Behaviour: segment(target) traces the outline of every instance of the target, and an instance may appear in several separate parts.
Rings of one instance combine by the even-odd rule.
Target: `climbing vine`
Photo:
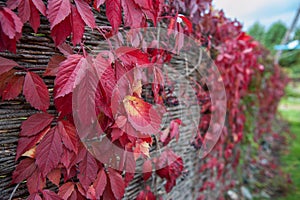
[[[16,44],[22,35],[22,28],[25,23],[29,23],[35,33],[39,33],[40,15],[47,18],[53,41],[62,54],[52,56],[43,76],[55,78],[53,95],[49,91],[41,76],[34,72],[34,68],[21,66],[14,61],[0,56],[0,95],[3,101],[11,100],[23,95],[28,103],[39,112],[27,118],[22,124],[15,159],[20,161],[13,174],[13,184],[27,180],[26,184],[30,194],[29,199],[121,199],[124,195],[125,189],[133,178],[137,161],[142,158],[143,178],[145,182],[154,174],[165,180],[165,190],[168,194],[176,184],[176,179],[181,176],[184,170],[184,163],[182,158],[170,149],[165,151],[156,159],[150,159],[151,147],[157,146],[162,148],[168,146],[169,142],[180,137],[179,128],[182,124],[181,119],[173,119],[163,131],[160,126],[167,106],[177,105],[176,98],[167,97],[171,90],[163,82],[163,64],[169,62],[172,56],[171,51],[149,48],[135,48],[133,37],[130,45],[123,45],[109,51],[102,51],[95,56],[89,52],[85,44],[84,34],[86,30],[98,32],[104,40],[117,34],[120,29],[126,28],[131,29],[154,26],[166,26],[168,30],[186,34],[194,38],[214,60],[221,73],[227,96],[227,120],[221,136],[215,148],[216,154],[208,157],[206,163],[201,166],[200,172],[211,169],[216,169],[218,182],[226,183],[228,165],[237,166],[239,162],[239,151],[236,147],[243,139],[245,134],[244,125],[246,121],[245,108],[241,100],[251,92],[249,88],[254,76],[264,76],[265,71],[263,63],[258,62],[265,56],[262,46],[243,31],[240,23],[226,18],[223,11],[214,10],[210,0],[197,1],[127,0],[47,0],[8,0],[5,7],[0,7],[0,50],[17,53]],[[110,143],[133,154],[118,154],[118,159],[122,161],[118,169],[108,166],[106,162],[97,160],[82,142],[82,138],[92,139],[78,130],[75,125],[73,101],[76,90],[80,90],[78,98],[84,102],[85,111],[78,117],[82,123],[88,122],[90,113],[95,112],[100,125],[99,138],[104,132]],[[286,83],[277,66],[275,72],[266,83],[270,86],[257,91],[260,103],[259,108],[261,113],[269,112],[269,115],[258,119],[260,123],[269,124],[276,112],[276,107],[282,93],[278,94],[274,89],[279,87],[282,92]],[[191,143],[197,150],[202,147],[211,118],[211,114],[214,109],[211,104],[210,93],[205,85],[200,79],[195,91],[201,108],[201,118],[195,138]],[[150,88],[150,96],[146,97],[141,70],[142,65],[155,66],[148,71],[155,79]],[[139,193],[136,199],[155,199],[154,191],[145,184],[144,190]],[[102,27],[97,25],[95,18],[103,9],[111,26]],[[215,181],[207,179],[199,190],[214,189]],[[56,192],[45,189],[47,180],[59,187]],[[184,46],[184,40],[178,36],[176,40],[176,51]],[[49,114],[50,99],[53,99],[56,110],[56,114]],[[128,89],[121,88],[124,75]],[[99,81],[96,85],[91,78],[96,74]],[[234,186],[234,182],[224,186],[224,190]],[[271,130],[267,127],[263,129],[258,127],[262,133]],[[90,88],[94,88],[97,95],[91,93]],[[94,101],[95,105],[90,106],[89,101]],[[204,195],[198,199],[206,199]],[[152,103],[147,99],[152,98]],[[100,143],[104,146],[109,144]]]

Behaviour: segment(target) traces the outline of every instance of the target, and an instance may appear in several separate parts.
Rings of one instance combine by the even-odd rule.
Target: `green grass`
[[[284,171],[290,174],[293,182],[293,185],[290,190],[287,196],[279,198],[282,200],[300,200],[300,84],[298,83],[296,87],[289,85],[287,89],[287,96],[281,101],[280,108],[280,112],[285,119],[289,122],[291,131],[295,137],[291,139],[290,144],[289,153],[285,155],[281,159]]]
[[[298,64],[299,65],[290,66],[289,68],[285,68],[285,70],[288,74],[290,78],[299,78],[300,76],[300,65]]]

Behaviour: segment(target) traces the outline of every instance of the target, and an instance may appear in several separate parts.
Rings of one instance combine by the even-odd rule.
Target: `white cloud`
[[[258,21],[267,27],[272,23],[280,20],[284,22],[289,26],[295,15],[298,7],[300,5],[298,0],[239,0],[214,0],[213,5],[219,9],[223,9],[227,17],[236,18],[244,24],[245,30],[255,22]]]

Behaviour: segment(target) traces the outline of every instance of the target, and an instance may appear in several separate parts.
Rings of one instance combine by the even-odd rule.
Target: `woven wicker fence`
[[[165,199],[176,199],[195,200],[200,195],[209,200],[213,200],[226,195],[219,193],[229,190],[226,186],[230,185],[231,181],[237,179],[237,175],[230,163],[224,163],[223,183],[216,183],[215,187],[209,188],[199,191],[204,182],[217,180],[217,175],[216,168],[209,169],[200,173],[199,169],[206,163],[206,159],[199,159],[199,151],[194,148],[190,143],[195,133],[191,133],[192,116],[200,114],[195,107],[194,113],[183,119],[183,125],[180,129],[180,137],[178,142],[173,141],[169,144],[175,152],[182,156],[184,163],[184,173],[177,181],[176,185],[169,194],[166,193],[164,187],[165,182],[158,177],[153,175],[146,183],[151,186],[152,191]],[[26,199],[28,193],[25,182],[18,185],[11,185],[12,174],[17,164],[15,160],[16,150],[21,123],[33,114],[38,112],[29,105],[25,100],[23,96],[19,96],[18,98],[12,101],[0,101],[0,200],[5,199]],[[61,54],[55,46],[50,36],[50,30],[47,19],[42,16],[41,25],[37,35],[33,33],[32,28],[27,25],[23,26],[23,33],[22,37],[17,45],[17,53],[13,54],[8,52],[0,52],[0,56],[16,61],[20,66],[34,68],[34,72],[41,75],[45,70],[51,57],[56,54]],[[242,172],[244,179],[248,182],[266,182],[264,178],[271,182],[270,178],[261,175],[264,168],[251,163],[251,156],[247,156],[250,158],[245,159],[244,167]],[[144,182],[141,174],[136,174],[130,185],[126,189],[124,199],[135,199],[137,195],[144,187]],[[91,50],[97,51],[103,38],[99,32],[86,29],[84,37],[84,43],[87,48]],[[266,157],[275,158],[279,156],[273,153],[282,151],[282,141],[273,139],[271,140],[268,149],[260,149]],[[171,114],[168,119],[177,118],[180,114],[188,109],[193,110],[193,107],[189,108],[179,104],[179,105],[166,108]],[[106,18],[104,11],[95,13],[97,26],[108,26],[110,25]],[[172,62],[177,71],[185,67],[185,59],[173,59]],[[44,81],[47,85],[51,97],[53,97],[53,88],[54,78],[44,77]],[[55,108],[52,98],[47,112],[55,115]],[[52,190],[57,190],[57,187],[48,182],[46,187]],[[214,151],[210,153],[212,157],[222,159],[218,153]],[[250,155],[253,150],[250,145],[246,154]],[[0,6],[5,6],[5,1],[0,0]],[[199,80],[199,74],[190,74]],[[137,167],[141,167],[141,163],[137,163]],[[275,190],[271,186],[269,190]],[[274,175],[278,172],[274,170]],[[243,185],[242,181],[238,184]],[[282,129],[278,126],[278,130]],[[278,159],[275,160],[279,163]]]
[[[10,184],[12,179],[12,173],[17,163],[15,159],[18,137],[20,130],[21,123],[31,115],[37,112],[25,101],[24,97],[20,96],[15,100],[11,101],[0,102],[0,199],[25,199],[28,195],[25,182],[17,186]],[[185,172],[181,179],[177,180],[177,184],[169,194],[165,193],[163,188],[164,182],[157,177],[153,177],[148,181],[154,192],[161,195],[165,199],[196,199],[199,194],[198,190],[201,186],[203,179],[212,178],[209,173],[201,175],[198,171],[201,165],[204,161],[199,159],[198,152],[189,144],[191,137],[189,129],[190,119],[186,118],[183,122],[186,126],[182,127],[180,141],[170,145],[174,147],[175,152],[180,152],[183,157],[185,168]],[[17,54],[5,52],[1,52],[0,56],[16,61],[20,66],[35,68],[35,73],[42,74],[47,66],[50,58],[54,55],[60,53],[49,36],[50,32],[49,26],[42,24],[47,24],[46,19],[42,18],[41,26],[37,34],[33,34],[32,29],[26,25],[23,28],[23,35],[20,41],[17,45]],[[127,188],[124,199],[134,199],[143,187],[143,181],[140,174],[136,174],[135,178]],[[98,45],[102,38],[99,33],[88,30],[84,35],[85,45],[92,47]],[[105,17],[104,13],[97,13],[96,18],[98,26],[107,26],[109,24]],[[45,77],[44,80],[48,87],[51,97],[52,95],[54,78]],[[172,118],[176,118],[179,113],[178,110],[184,110],[185,108],[179,106],[175,107],[169,108],[172,114]],[[51,104],[48,111],[50,113],[55,114],[53,99],[51,99]],[[209,192],[212,199],[215,194],[217,196],[218,186],[215,191],[203,191]],[[183,66],[182,61],[177,60],[176,66]],[[55,190],[55,186],[47,183],[48,188]],[[0,2],[0,5],[4,5],[4,2]]]

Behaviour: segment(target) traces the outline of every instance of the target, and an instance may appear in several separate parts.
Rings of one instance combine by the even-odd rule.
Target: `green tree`
[[[259,22],[255,22],[248,30],[248,34],[250,35],[255,39],[263,44],[265,35],[265,27],[261,24]]]
[[[280,44],[286,32],[287,28],[285,24],[283,22],[279,21],[274,23],[273,23],[266,33],[264,39],[264,45],[273,53],[275,53],[274,46],[275,45]]]
[[[293,40],[300,40],[300,27],[298,27],[295,31],[294,37]]]

